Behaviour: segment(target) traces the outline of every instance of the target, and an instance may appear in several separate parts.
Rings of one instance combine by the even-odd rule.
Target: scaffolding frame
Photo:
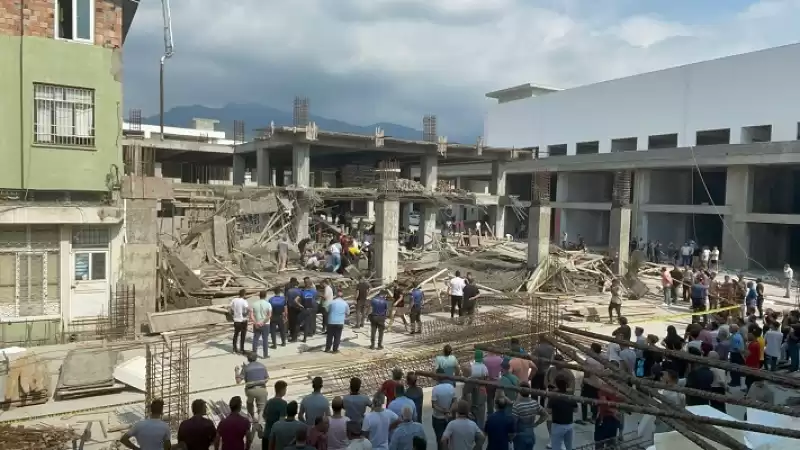
[[[147,410],[152,401],[159,399],[164,402],[163,420],[169,423],[171,429],[175,431],[182,420],[189,417],[189,349],[190,343],[182,336],[177,336],[161,343],[147,344],[146,351],[145,410]]]

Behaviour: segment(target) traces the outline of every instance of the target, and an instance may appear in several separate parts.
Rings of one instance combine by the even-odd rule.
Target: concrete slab
[[[145,392],[146,386],[146,357],[142,356],[136,356],[121,363],[114,368],[113,373],[114,379],[141,392]]]

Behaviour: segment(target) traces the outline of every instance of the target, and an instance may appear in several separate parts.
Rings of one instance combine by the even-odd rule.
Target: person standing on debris
[[[263,358],[269,358],[268,344],[270,325],[272,314],[272,307],[270,302],[266,300],[267,292],[262,290],[259,294],[259,298],[250,309],[250,320],[253,324],[253,330],[252,353],[257,356],[258,345],[260,340],[262,341],[263,351]]]
[[[562,249],[567,249],[568,241],[568,233],[565,231],[564,230],[561,234],[561,245]]]
[[[466,285],[466,281],[461,276],[460,271],[456,271],[454,277],[449,282],[449,291],[451,303],[450,313],[451,319],[454,319],[457,311],[460,318],[462,315],[462,311],[464,288]]]
[[[235,396],[229,401],[230,414],[221,420],[217,428],[217,434],[214,445],[215,450],[244,450],[250,448],[252,438],[250,432],[251,424],[249,420],[241,414],[242,400],[240,396]]]
[[[267,321],[271,337],[271,349],[277,349],[276,338],[278,333],[280,333],[281,341],[281,346],[285,346],[287,337],[286,334],[287,305],[287,299],[283,296],[280,287],[273,288],[273,295],[269,300],[271,316],[268,322]],[[264,338],[266,342],[266,334]]]
[[[405,297],[406,293],[404,287],[395,281],[393,291],[393,301],[390,308],[387,332],[391,332],[395,318],[398,314],[402,321],[406,332],[408,332],[408,322],[405,315]]]
[[[309,277],[304,277],[304,286],[302,290],[302,301],[303,309],[301,322],[303,325],[303,338],[302,342],[305,343],[308,337],[313,336],[316,332],[317,298],[318,294],[317,290],[312,283]]]
[[[673,295],[672,290],[673,284],[673,280],[670,271],[668,271],[667,267],[662,267],[661,272],[661,280],[662,292],[664,300],[664,304],[667,306],[671,306]]]
[[[463,304],[462,308],[463,314],[466,318],[466,325],[472,325],[475,312],[477,308],[477,301],[480,295],[480,291],[474,279],[471,274],[467,274],[466,283],[462,291],[463,296],[462,299]]]
[[[611,297],[610,298],[610,302],[608,307],[609,321],[610,325],[614,323],[613,318],[613,313],[615,310],[619,319],[621,316],[621,308],[622,304],[620,279],[616,278],[612,280],[610,290]]]
[[[681,265],[685,267],[692,267],[692,257],[693,249],[689,242],[685,242],[683,246],[682,246],[680,250],[681,254]]]
[[[229,306],[233,321],[234,327],[233,340],[233,352],[245,354],[244,343],[247,332],[248,320],[248,312],[250,308],[249,302],[245,298],[246,294],[246,290],[242,288],[239,292],[237,297],[233,298]]]
[[[171,446],[169,425],[162,419],[164,403],[161,399],[154,399],[149,406],[150,414],[148,418],[140,421],[133,425],[120,439],[121,444],[131,450],[170,450]],[[137,442],[138,446],[131,442],[131,438],[135,438]]]
[[[267,369],[261,362],[258,362],[257,354],[253,352],[247,355],[247,363],[237,368],[236,375],[236,383],[245,382],[245,392],[247,400],[247,412],[257,423],[266,404],[268,395],[266,387],[269,377]],[[254,403],[256,408],[254,410]]]
[[[287,319],[290,337],[290,342],[296,342],[299,334],[299,329],[303,324],[301,320],[304,309],[302,301],[302,291],[299,287],[299,283],[296,277],[292,277],[289,282],[286,292],[287,310]]]
[[[714,246],[710,252],[710,264],[709,266],[710,270],[719,271],[719,267],[720,253],[718,247]]]
[[[328,324],[326,332],[326,339],[325,352],[329,352],[338,353],[342,334],[345,322],[349,314],[349,304],[341,298],[343,293],[341,289],[337,289],[337,296],[331,300],[327,306],[327,316],[326,321]]]
[[[389,294],[388,290],[383,289],[380,293],[371,300],[371,311],[369,317],[371,329],[370,332],[370,349],[375,349],[376,340],[376,333],[378,338],[377,345],[378,350],[383,350],[383,340],[388,309],[388,305],[387,298]]]
[[[278,255],[278,272],[286,271],[288,260],[290,243],[287,236],[284,233],[281,238],[277,245]]]
[[[365,324],[367,314],[368,296],[371,286],[366,276],[362,275],[356,288],[357,293],[356,296],[356,322],[353,328],[362,328]]]
[[[208,450],[213,443],[216,436],[216,428],[213,422],[206,417],[207,413],[207,406],[205,401],[201,399],[197,399],[192,402],[191,408],[193,416],[190,418],[181,422],[177,433],[178,447],[182,445],[184,450]]]
[[[793,270],[788,263],[784,265],[783,271],[785,292],[784,298],[790,298],[790,292],[792,287],[793,281]]]
[[[424,294],[420,286],[416,286],[409,294],[410,300],[410,310],[411,334],[422,334],[422,323],[421,319],[422,309],[424,302]]]

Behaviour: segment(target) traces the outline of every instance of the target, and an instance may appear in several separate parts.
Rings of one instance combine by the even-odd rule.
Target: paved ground
[[[99,420],[107,422],[109,428],[133,423],[142,417],[145,396],[140,392],[127,391],[119,394],[55,402],[0,412],[0,421],[28,421],[39,424],[44,423],[62,426],[69,425],[81,426],[78,421]],[[232,396],[244,394],[242,388],[234,384],[234,368],[243,362],[243,357],[231,353],[231,342],[226,335],[193,346],[191,350],[191,374],[190,381],[191,399],[202,398],[212,402],[227,402]],[[328,355],[318,352],[298,353],[297,343],[273,350],[270,359],[265,361],[274,380],[285,379],[289,381],[289,398],[298,400],[310,392],[310,377],[321,375],[315,367],[323,366],[326,361],[358,360],[365,355],[383,356],[378,352],[367,353],[365,349],[369,344],[368,335],[346,331],[344,337],[349,339],[343,346],[342,355]],[[653,316],[663,316],[658,320],[634,320],[631,326],[642,326],[647,334],[651,333],[663,337],[667,326],[671,324],[682,329],[691,319],[682,315],[689,311],[685,306],[663,307],[655,295],[652,299]],[[61,363],[67,350],[75,345],[36,349],[51,359],[50,367],[54,384]],[[119,433],[111,433],[104,438],[99,427],[95,424],[93,431],[94,441],[85,448],[90,449],[106,448],[119,437]],[[592,442],[592,429],[588,426],[576,426],[576,447]],[[578,323],[573,325],[606,334],[610,333],[616,326],[594,323]],[[548,438],[546,427],[541,426],[536,430],[537,440],[537,449],[544,449]],[[393,352],[393,342],[406,339],[401,333],[387,334],[386,343],[387,352]],[[426,398],[424,421],[428,430],[431,444],[428,448],[433,448],[433,433],[429,426],[430,409]],[[124,359],[145,354],[144,350],[140,348],[121,352]],[[783,304],[768,301],[767,306],[783,309],[795,303],[792,299]],[[768,286],[767,294],[771,298],[779,297],[781,293],[777,287]],[[321,336],[309,340],[308,345],[312,346],[325,344]],[[743,414],[742,408],[733,407],[731,411],[733,416],[741,418]],[[663,315],[673,315],[665,319]]]

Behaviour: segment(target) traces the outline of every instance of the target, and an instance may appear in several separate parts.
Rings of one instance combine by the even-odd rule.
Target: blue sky
[[[795,42],[800,38],[800,0],[311,0],[238,0],[225,8],[210,0],[179,0],[172,3],[176,54],[167,67],[167,106],[198,104],[216,107],[231,102],[256,102],[289,111],[294,94],[309,96],[315,114],[363,125],[383,121],[419,127],[424,113],[437,114],[441,133],[479,134],[487,104],[485,92],[530,81],[564,88]],[[155,113],[158,102],[158,60],[163,50],[160,2],[143,1],[124,50],[126,107]]]

